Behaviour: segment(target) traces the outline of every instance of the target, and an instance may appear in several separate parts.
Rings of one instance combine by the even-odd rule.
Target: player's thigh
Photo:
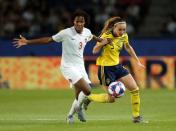
[[[82,76],[83,76],[83,79],[89,84],[91,84],[91,82],[85,69],[81,69],[80,71]]]
[[[82,78],[82,76],[79,70],[73,67],[65,68],[62,67],[61,70],[62,73],[65,78],[66,79],[72,84],[74,85],[76,83]]]
[[[85,80],[83,74],[82,76],[82,72],[77,68],[73,67],[67,68],[63,68],[62,66],[61,71],[62,73],[66,79],[70,81],[70,83],[71,83],[73,84],[76,91],[76,94],[79,94],[80,91],[83,91],[86,95],[90,94],[90,87],[89,82],[90,80],[85,81],[87,80]]]
[[[129,74],[119,79],[122,83],[123,82],[126,88],[131,91],[138,89],[138,87],[136,81],[134,79],[131,74]]]

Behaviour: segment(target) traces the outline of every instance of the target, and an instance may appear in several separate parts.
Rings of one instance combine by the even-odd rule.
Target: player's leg
[[[78,115],[78,119],[83,122],[84,122],[86,121],[85,114],[84,114],[82,106],[83,102],[84,99],[86,99],[84,98],[90,94],[90,90],[91,88],[89,84],[82,78],[81,79],[77,81],[74,85],[75,89],[75,96],[77,100],[77,103],[74,107],[74,108]]]
[[[91,102],[106,103],[111,103],[115,102],[115,98],[110,95],[111,94],[106,93],[102,93],[100,94],[91,94],[83,100],[83,107],[86,111],[87,110],[89,105]]]
[[[85,116],[82,109],[81,104],[81,103],[85,97],[85,95],[81,90],[79,87],[79,82],[74,85],[75,87],[75,96],[76,94],[75,98],[76,97],[72,104],[71,108],[67,116],[67,123],[71,124],[75,122],[74,121],[73,116],[76,111],[78,115],[78,119],[83,122],[84,122],[86,121]]]
[[[130,91],[131,95],[132,111],[133,118],[133,122],[138,123],[142,121],[140,114],[140,102],[139,89],[136,83],[131,74],[129,74],[119,79],[120,81],[124,83],[125,87]]]
[[[77,100],[75,98],[74,100],[68,114],[68,116],[72,116],[76,113],[75,108],[75,107],[77,104]]]
[[[109,94],[108,93],[107,88],[109,87],[105,86],[104,88],[106,93],[94,94],[92,94],[87,97],[90,101],[102,103],[111,103],[115,102],[115,98],[113,97]]]
[[[84,66],[79,66],[81,67],[75,67],[75,71],[76,69],[79,73],[76,73],[76,70],[75,73],[74,72],[75,76],[72,82],[74,85],[75,89],[76,97],[78,101],[77,102],[77,106],[74,107],[76,108],[80,107],[79,108],[79,109],[80,110],[76,109],[77,110],[78,118],[80,121],[84,122],[86,121],[85,116],[83,109],[81,105],[82,105],[82,101],[84,100],[86,96],[85,94],[87,94],[88,95],[91,89],[91,81],[89,79],[85,69]]]
[[[91,88],[89,84],[82,78],[80,79],[74,84],[75,90],[75,96],[78,101],[78,106],[81,106],[82,102],[85,97],[83,97],[80,95],[79,95],[81,91],[87,96],[89,96],[91,92],[90,90]]]
[[[84,112],[82,108],[82,107],[78,109],[80,110],[76,110],[78,105],[78,101],[75,99],[73,102],[69,112],[67,116],[67,123],[72,124],[74,121],[73,116],[76,112],[78,116],[78,119],[83,122],[86,122],[86,120]],[[81,99],[85,99],[85,94],[81,91],[79,95],[80,98],[81,96]]]
[[[115,102],[115,98],[108,94],[107,88],[110,83],[116,79],[112,77],[114,76],[112,75],[111,77],[109,74],[109,69],[108,67],[100,66],[99,65],[98,72],[98,77],[100,81],[100,84],[104,86],[106,91],[106,93],[98,94],[92,94],[88,96],[88,100],[90,101],[97,102],[106,103],[110,103]],[[87,107],[85,103],[85,105],[85,110]]]
[[[78,111],[77,110],[78,119],[83,122],[86,122],[86,119],[84,111],[82,107],[82,105]],[[81,91],[78,97],[78,99],[80,99],[82,101],[85,99],[86,95]],[[77,104],[78,104],[78,103],[77,102]],[[75,107],[76,109],[76,106]]]
[[[74,123],[74,120],[73,115],[74,115],[76,111],[75,112],[75,107],[77,104],[77,100],[75,98],[74,100],[71,107],[66,119],[67,119],[67,123],[72,124]]]
[[[82,100],[83,98],[84,100],[85,95],[83,93],[79,93],[84,89],[81,88],[82,84],[83,83],[84,83],[82,79],[82,75],[81,75],[79,70],[77,68],[73,67],[65,68],[66,67],[61,67],[61,71],[64,77],[68,80],[69,80],[72,85],[75,85],[73,86],[75,90],[75,96],[76,98],[73,103],[67,117],[67,122],[69,123],[73,123],[73,114],[76,112],[78,114],[78,118],[80,118],[81,121],[84,121],[83,117],[79,117],[83,114],[82,112],[82,109],[80,107],[81,105],[80,104]],[[90,91],[88,90],[84,90],[84,93],[85,91],[88,95]],[[79,111],[78,109],[79,107]]]

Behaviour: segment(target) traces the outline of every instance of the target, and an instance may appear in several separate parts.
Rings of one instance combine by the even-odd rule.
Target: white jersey
[[[57,42],[62,42],[62,52],[61,67],[71,67],[77,65],[84,66],[83,52],[85,47],[86,43],[91,40],[93,36],[90,30],[86,28],[83,28],[83,32],[81,34],[77,33],[74,27],[72,27],[63,30],[56,34],[57,35],[52,36],[53,40]]]

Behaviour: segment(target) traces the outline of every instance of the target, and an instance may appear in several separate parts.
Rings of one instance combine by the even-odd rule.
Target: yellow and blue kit
[[[99,67],[98,71],[98,75],[100,82],[100,84],[108,86],[110,83],[115,81],[124,76],[128,75],[129,73],[127,69],[125,68],[120,64],[119,63],[119,56],[120,52],[122,49],[124,45],[124,44],[128,43],[128,37],[127,33],[125,33],[121,36],[119,37],[115,37],[110,30],[109,32],[103,33],[101,37],[102,38],[112,39],[112,43],[110,44],[105,45],[102,49],[101,55],[97,58],[96,63]]]

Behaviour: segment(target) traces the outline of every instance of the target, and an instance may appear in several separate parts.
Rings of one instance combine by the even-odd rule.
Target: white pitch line
[[[61,119],[51,118],[37,118],[35,119],[36,118],[32,119],[26,119],[28,118],[24,119],[14,119],[16,118],[12,119],[0,118],[0,121],[67,121],[65,119]],[[120,121],[126,121],[126,119],[112,119],[114,118],[110,119],[102,118],[104,119],[99,118],[95,119],[97,118],[91,118],[86,120],[91,121],[109,121],[113,120]],[[150,120],[149,121],[147,120],[145,121],[144,119],[144,123],[160,122],[169,122],[176,121],[176,119],[164,120],[155,120],[154,119]]]
[[[50,119],[44,118],[30,119],[2,119],[1,117],[0,121],[15,121],[13,120],[18,121],[57,121],[62,119]]]

